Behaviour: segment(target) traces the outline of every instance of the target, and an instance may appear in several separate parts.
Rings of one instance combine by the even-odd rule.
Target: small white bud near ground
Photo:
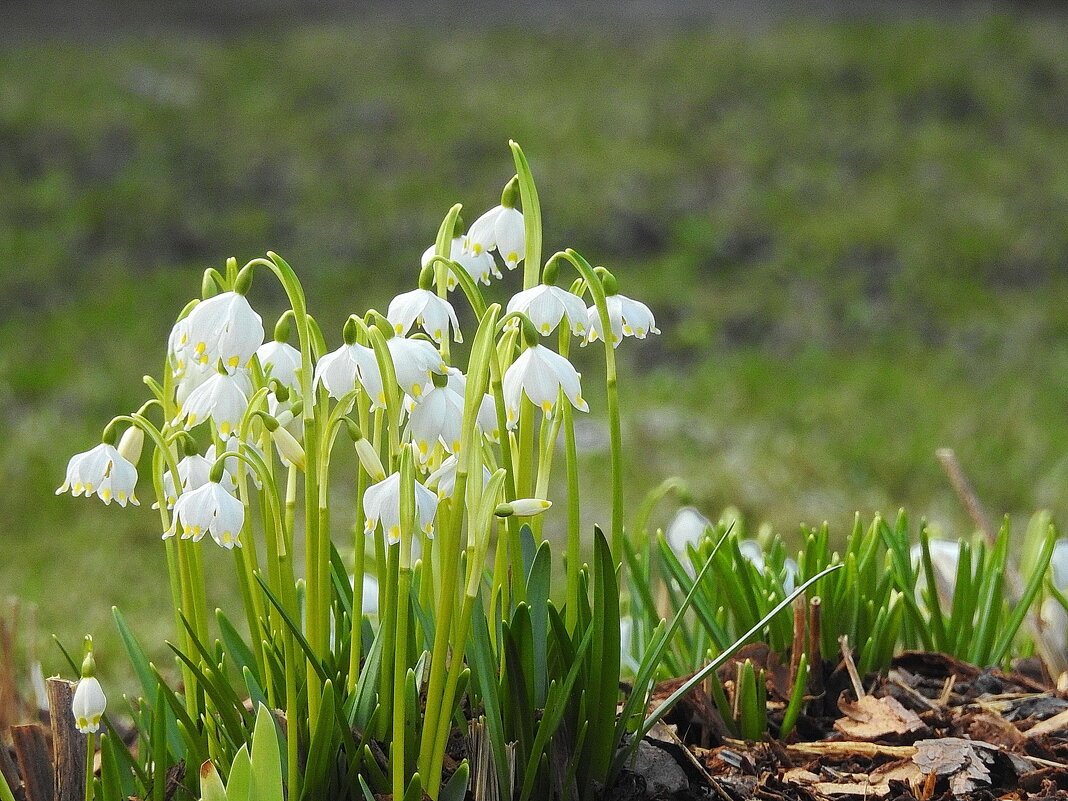
[[[96,677],[83,677],[78,683],[73,697],[72,708],[76,726],[82,734],[91,734],[99,731],[101,718],[106,708],[106,698],[99,682]]]
[[[527,498],[499,504],[495,510],[495,515],[499,517],[508,517],[512,516],[523,517],[529,517],[541,514],[552,506],[551,501],[533,498]]]

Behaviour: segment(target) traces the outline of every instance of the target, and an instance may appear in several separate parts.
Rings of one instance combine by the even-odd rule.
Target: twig
[[[800,660],[805,651],[806,631],[806,601],[803,595],[799,595],[792,603],[793,619],[793,636],[791,649],[790,678],[790,687],[795,686],[800,668]]]
[[[940,448],[935,451],[937,457],[958,496],[974,523],[987,539],[990,545],[995,544],[996,534],[988,515],[966,477],[954,452],[951,448]]]
[[[87,740],[75,727],[72,709],[73,692],[72,683],[57,677],[47,679],[47,689],[51,717],[55,770],[56,801],[84,801],[86,776]]]
[[[858,700],[866,695],[862,682],[852,657],[851,651],[848,640],[848,635],[843,634],[838,639],[839,644],[843,660],[848,674],[852,683],[855,695]]]

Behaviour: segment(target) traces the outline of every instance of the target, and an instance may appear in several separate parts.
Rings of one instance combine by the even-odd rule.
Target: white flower
[[[475,281],[489,285],[491,275],[501,279],[502,276],[490,252],[483,250],[480,254],[469,253],[464,248],[464,240],[460,237],[456,237],[451,241],[449,258],[460,265]],[[436,252],[436,246],[432,245],[422,255],[421,266],[426,267]],[[450,292],[455,289],[459,281],[450,269],[446,281],[447,288]]]
[[[508,517],[512,516],[523,517],[537,516],[551,508],[552,502],[547,500],[535,498],[525,498],[499,504],[496,508],[495,513],[497,517]]]
[[[692,545],[696,548],[712,527],[710,520],[693,507],[686,506],[680,509],[669,524],[665,534],[665,538],[670,548],[680,557],[687,555],[687,546]]]
[[[224,473],[221,483],[226,489],[235,488],[231,491],[236,491],[236,484],[232,477],[236,477],[242,472],[246,472],[251,478],[255,487],[260,490],[262,486],[258,473],[249,468],[245,461],[234,456],[225,458],[223,465]],[[223,454],[230,453],[236,454],[244,450],[252,451],[262,459],[265,455],[261,449],[252,442],[242,442],[236,434],[231,434],[224,443]],[[214,463],[218,457],[216,446],[213,442],[205,452],[205,457],[208,461],[209,465]]]
[[[300,381],[298,375],[302,363],[300,351],[287,343],[272,340],[260,346],[255,353],[265,373],[269,371],[270,377],[276,379],[283,385],[296,390],[300,390]]]
[[[55,493],[60,494],[69,490],[74,497],[84,494],[88,497],[94,493],[108,505],[114,499],[124,508],[127,502],[139,506],[135,493],[137,477],[136,467],[119,453],[115,447],[103,442],[89,451],[75,455],[69,460],[64,483]]]
[[[180,495],[175,504],[171,529],[164,533],[164,538],[172,536],[181,528],[181,537],[197,542],[209,532],[219,545],[228,549],[241,546],[239,535],[244,522],[244,504],[218,483],[210,481],[197,489]]]
[[[244,296],[232,291],[228,291],[207,299],[195,305],[183,322],[175,327],[176,350],[190,361],[204,365],[214,365],[220,358],[229,370],[246,365],[265,338],[261,318],[251,307]]]
[[[365,517],[365,533],[372,534],[380,521],[390,544],[400,542],[400,473],[394,473],[383,480],[367,488],[364,495],[363,502]],[[433,536],[433,524],[439,496],[415,480],[416,526],[428,537]]]
[[[507,307],[507,313],[518,312],[524,313],[531,321],[540,334],[547,335],[554,331],[566,314],[573,335],[582,335],[586,333],[587,313],[585,305],[579,297],[559,287],[541,284],[530,289],[521,291],[511,298]]]
[[[277,419],[280,425],[288,431],[298,440],[303,440],[303,416],[299,414],[294,414],[292,397],[286,401],[279,401],[273,390],[266,395],[268,413]]]
[[[382,407],[386,404],[381,375],[373,349],[356,343],[342,345],[336,350],[323,356],[316,365],[315,374],[315,384],[326,388],[329,396],[335,399],[339,399],[354,389],[358,380],[374,406]],[[433,348],[429,343],[423,343]]]
[[[211,419],[221,435],[225,436],[236,430],[248,406],[248,401],[242,379],[235,375],[215,373],[190,393],[175,423],[185,420],[185,428],[188,429],[205,420]]]
[[[454,342],[463,342],[462,337],[455,311],[448,301],[437,296],[432,290],[416,289],[397,296],[391,300],[387,312],[387,318],[394,327],[397,335],[405,336],[415,323],[419,324],[427,334],[439,344],[447,337],[451,326]]]
[[[278,451],[282,463],[287,466],[292,465],[303,471],[306,467],[306,457],[303,447],[291,433],[284,427],[280,425],[269,433]]]
[[[662,332],[656,327],[652,311],[644,303],[615,293],[606,297],[606,305],[611,327],[612,344],[616,348],[624,336],[633,336],[639,339],[644,339],[648,333],[658,334]],[[597,306],[592,306],[587,311],[589,328],[587,342],[592,342],[604,336],[603,328]]]
[[[77,684],[72,701],[72,710],[78,730],[84,734],[90,734],[99,731],[101,718],[106,708],[106,698],[99,682],[95,677],[84,677]]]
[[[125,430],[119,441],[117,448],[120,455],[132,464],[136,465],[140,458],[143,448],[145,437],[144,429],[137,425],[132,425]]]
[[[432,489],[436,489],[439,498],[444,499],[452,496],[455,488],[456,472],[458,463],[455,455],[451,455],[442,461],[441,465],[426,478],[426,485]],[[487,466],[483,465],[483,486],[485,487],[492,476]]]
[[[370,574],[365,573],[363,577],[362,586],[362,610],[365,615],[373,616],[377,616],[379,611],[379,583],[376,577]]]
[[[525,349],[506,372],[503,381],[503,389],[509,429],[515,428],[518,424],[520,405],[523,394],[547,416],[551,416],[561,388],[574,407],[584,412],[588,411],[588,405],[581,395],[580,376],[568,360],[540,344]]]
[[[185,457],[179,461],[177,466],[181,488],[183,493],[198,489],[208,483],[211,469],[214,459],[203,455],[195,454]],[[172,472],[168,468],[163,475],[164,495],[168,508],[172,508],[177,499],[178,494],[175,490]],[[232,493],[236,492],[236,483],[229,470],[224,470],[221,482],[222,486]],[[152,507],[158,508],[158,503]]]
[[[499,442],[500,432],[497,419],[495,402],[493,394],[485,393],[476,417],[476,427],[492,442]],[[458,369],[450,368],[448,380],[448,387],[463,397],[466,391],[466,376]]]
[[[464,409],[464,396],[448,386],[440,387],[434,386],[419,399],[410,413],[408,429],[417,448],[419,461],[424,464],[429,458],[439,440],[448,452],[453,453],[459,450]]]
[[[509,269],[514,269],[524,257],[525,239],[524,219],[522,213],[516,209],[498,205],[486,212],[471,225],[465,240],[465,250],[469,253],[476,255],[496,249]]]
[[[422,395],[424,386],[430,381],[432,373],[447,374],[448,368],[444,363],[438,350],[429,342],[419,339],[408,339],[398,336],[392,336],[387,343],[393,362],[398,384],[402,390],[417,399]]]

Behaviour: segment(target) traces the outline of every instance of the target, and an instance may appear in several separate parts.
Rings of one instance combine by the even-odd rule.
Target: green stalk
[[[93,782],[95,770],[95,763],[96,733],[92,732],[87,735],[87,753],[85,769],[85,792],[84,797],[85,801],[94,801],[94,793]]]
[[[525,243],[524,264],[524,290],[535,287],[540,282],[541,270],[542,226],[540,203],[537,190],[526,158],[518,143],[510,139],[509,146],[512,151],[518,177],[524,222]]]
[[[409,595],[411,578],[411,551],[415,525],[414,461],[410,447],[405,447],[400,456],[400,526],[399,573],[395,638],[393,681],[393,721],[391,756],[393,798],[403,798],[406,785],[405,776],[405,686],[407,671],[407,648]]]
[[[355,690],[359,676],[362,653],[363,592],[363,578],[366,571],[365,563],[366,555],[366,536],[364,532],[365,517],[362,500],[368,484],[368,475],[357,458],[356,515],[354,525],[353,610],[351,622],[350,659],[346,686],[349,694]],[[358,412],[361,431],[367,432],[370,415],[367,403],[359,402]]]

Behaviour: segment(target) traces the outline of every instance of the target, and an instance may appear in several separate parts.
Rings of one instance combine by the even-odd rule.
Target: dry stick
[[[996,533],[987,513],[964,473],[954,451],[950,448],[938,448],[936,456],[970,517],[992,547],[996,541]],[[1056,679],[1068,670],[1068,661],[1060,651],[1050,645],[1044,634],[1044,626],[1039,616],[1038,610],[1033,608],[1027,617],[1028,629],[1034,641],[1042,662]],[[1023,594],[1024,583],[1011,557],[1006,557],[1005,574],[1008,585],[1010,603],[1017,603]]]
[[[857,699],[859,700],[866,695],[862,682],[852,656],[847,634],[842,634],[838,639],[842,657]]]
[[[800,667],[800,659],[805,651],[806,633],[806,616],[807,608],[805,596],[801,595],[794,599],[792,604],[793,618],[793,635],[791,648],[790,679],[791,688],[796,683]]]
[[[821,599],[818,595],[810,600],[808,610],[808,650],[810,665],[808,684],[809,694],[814,697],[822,696],[824,692],[823,671],[823,661],[821,647]]]
[[[14,726],[10,729],[26,797],[30,801],[53,801],[54,795],[52,762],[48,752],[48,747],[41,726],[34,724]]]
[[[86,782],[87,741],[85,736],[77,730],[72,709],[73,684],[60,678],[48,678],[47,685],[55,760],[56,801],[84,801]]]
[[[21,784],[18,769],[15,764],[10,755],[8,748],[2,737],[0,740],[0,776],[7,784],[10,789],[16,794],[16,798],[19,798],[18,794],[18,790]]]

